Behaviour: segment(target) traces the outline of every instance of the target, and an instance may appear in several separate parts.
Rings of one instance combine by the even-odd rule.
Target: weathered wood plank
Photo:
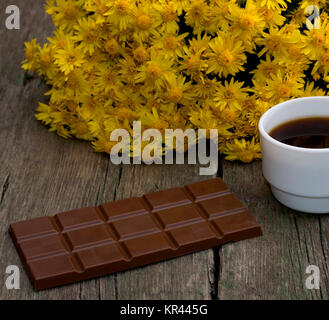
[[[38,1],[24,0],[18,0],[14,1],[6,0],[2,0],[0,4],[0,62],[1,78],[6,79],[9,83],[19,85],[23,84],[24,74],[24,70],[21,69],[21,62],[25,59],[24,54],[24,42],[36,38],[42,43],[46,41],[47,37],[52,36],[53,24],[50,16],[45,13],[44,6],[46,1],[42,0]],[[5,26],[5,21],[8,16],[5,12],[7,6],[11,5],[14,4],[20,8],[20,30],[8,30]]]
[[[1,238],[0,249],[0,270],[4,271],[7,265],[14,264],[22,266],[8,234],[8,227],[11,222],[45,215],[49,215],[64,211],[96,204],[103,199],[98,198],[103,191],[105,176],[109,162],[108,157],[93,152],[87,144],[79,141],[66,141],[51,133],[33,118],[34,104],[41,96],[42,88],[38,89],[38,80],[35,80],[22,89],[14,86],[6,86],[6,96],[2,103],[1,113],[15,110],[16,117],[11,117],[7,123],[1,121],[0,142],[2,151],[0,157],[1,164],[0,171],[0,182],[4,186],[4,190],[0,207],[0,234]],[[0,298],[6,299],[11,298],[54,299],[62,298],[71,299],[88,298],[99,299],[99,285],[98,280],[90,280],[83,283],[38,293],[34,292],[24,272],[22,272],[21,290],[10,291],[5,288],[4,284],[0,284]],[[116,181],[119,177],[119,168],[111,165],[111,180]],[[113,199],[115,184],[107,186],[107,201]],[[7,128],[2,126],[11,126],[10,135]],[[114,286],[112,286],[113,298],[114,296]],[[39,98],[35,95],[39,91]]]
[[[210,250],[145,267],[42,292],[34,292],[24,272],[21,273],[21,290],[9,291],[4,286],[0,280],[0,299],[108,299],[135,298],[208,299],[218,295],[220,299],[254,298],[275,299],[329,299],[328,245],[329,217],[299,214],[283,207],[274,200],[261,175],[260,163],[246,165],[225,163],[225,180],[249,207],[252,213],[264,227],[264,237],[227,245],[219,249]],[[33,1],[19,0],[15,2],[21,9],[21,30],[7,31],[4,26],[5,8],[11,1],[5,0],[0,3],[0,148],[0,272],[4,272],[8,264],[21,265],[7,232],[9,223],[17,220],[51,214],[62,211],[141,194],[159,189],[172,187],[200,180],[197,166],[130,166],[116,167],[110,164],[108,157],[93,153],[88,144],[80,141],[66,141],[49,132],[33,116],[37,101],[44,99],[42,95],[46,89],[36,78],[24,84],[24,72],[20,66],[24,56],[24,42],[35,37],[43,41],[51,34],[53,27],[49,17],[43,10],[44,1]],[[310,264],[318,265],[321,270],[321,291],[310,291],[305,289],[305,267]]]
[[[24,101],[25,108],[18,118],[10,117],[0,124],[0,142],[2,147],[0,176],[3,189],[0,208],[2,223],[0,227],[0,233],[3,238],[0,248],[1,259],[0,269],[4,270],[8,264],[21,264],[8,234],[8,227],[11,222],[91,205],[141,194],[158,189],[167,188],[200,180],[197,166],[125,166],[121,169],[110,164],[109,157],[93,153],[86,143],[78,141],[67,141],[47,132],[45,128],[33,118],[33,101],[40,98],[44,88],[38,86],[38,80],[30,82],[24,89],[11,85],[6,87],[6,95],[2,101],[4,110],[9,110],[9,104],[16,109],[20,107],[20,101]],[[155,265],[120,274],[87,281],[77,284],[38,293],[34,292],[24,272],[22,272],[21,290],[9,291],[1,287],[0,298],[67,299],[95,299],[124,298],[133,297],[138,298],[157,297],[198,298],[209,299],[211,295],[211,284],[213,265],[213,251],[209,250]],[[9,125],[13,129],[9,132],[5,126]],[[155,282],[157,290],[153,290]]]
[[[218,298],[223,299],[329,299],[328,265],[329,249],[328,245],[329,233],[329,215],[320,216],[299,213],[283,206],[274,199],[269,188],[262,177],[261,162],[246,165],[224,162],[223,167],[225,181],[231,188],[245,203],[249,207],[250,211],[263,227],[264,237],[223,246],[220,251],[220,257],[221,269],[219,277],[219,291]],[[305,280],[307,276],[305,272],[306,267],[312,264],[317,265],[321,271],[321,290],[308,290],[305,286]]]
[[[131,196],[155,190],[184,184],[199,180],[197,166],[132,166],[116,167],[109,163],[109,157],[93,153],[87,143],[76,141],[66,141],[47,131],[33,116],[37,101],[44,100],[43,93],[46,89],[37,77],[24,84],[24,72],[20,66],[24,56],[24,42],[36,37],[42,41],[51,34],[53,26],[48,16],[43,11],[43,2],[17,1],[21,11],[21,31],[0,29],[0,49],[2,77],[0,81],[0,100],[2,107],[0,111],[0,143],[1,147],[0,162],[0,215],[1,219],[0,234],[2,241],[0,245],[0,270],[4,270],[8,264],[16,264],[22,267],[8,234],[8,226],[13,221],[45,215]],[[91,280],[68,286],[36,293],[28,281],[26,274],[22,271],[21,290],[9,291],[0,283],[0,299],[88,299],[143,298],[151,297],[156,298],[210,298],[212,285],[213,250],[203,252],[132,271]],[[2,2],[0,8],[2,14],[9,3]]]
[[[21,290],[7,290],[2,279],[0,283],[0,299],[62,299],[99,298],[99,280],[91,280],[65,287],[45,291],[38,293],[34,291],[21,265],[20,261],[8,234],[8,227],[11,222],[43,215],[48,215],[75,208],[93,205],[101,201],[100,196],[103,192],[105,173],[109,167],[109,159],[105,156],[93,153],[88,144],[78,141],[66,141],[53,134],[48,133],[45,127],[35,120],[34,115],[37,102],[44,99],[43,94],[46,90],[37,77],[26,83],[23,82],[25,72],[21,68],[21,62],[24,58],[24,42],[34,37],[44,40],[51,34],[53,26],[49,17],[44,12],[43,6],[45,2],[41,1],[21,1],[15,2],[21,10],[21,30],[6,31],[2,22],[0,32],[0,68],[1,72],[0,87],[0,164],[0,238],[0,272],[4,273],[7,265],[12,264],[19,265],[21,272]],[[111,175],[112,181],[118,180],[120,169],[111,165]],[[0,7],[1,15],[1,21],[4,21],[5,8],[11,1],[1,1]],[[112,200],[115,184],[107,186],[107,200]],[[115,286],[111,284],[112,291],[108,291],[108,298],[115,298]],[[114,282],[114,278],[109,277],[108,282]]]
[[[212,288],[214,279],[214,259],[213,250],[207,250],[202,252],[196,253],[182,257],[121,273],[118,273],[116,277],[118,299],[211,299]],[[146,193],[192,183],[210,177],[199,177],[199,166],[189,165],[175,165],[171,166],[161,165],[155,165],[149,166],[143,165],[141,166],[124,166],[118,189],[117,188],[116,198],[125,198],[133,196],[140,196]],[[103,294],[107,295],[107,290],[103,290]]]

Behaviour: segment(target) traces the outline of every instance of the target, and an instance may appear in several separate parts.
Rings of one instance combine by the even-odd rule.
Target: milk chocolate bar
[[[40,290],[125,270],[210,248],[225,243],[260,236],[262,231],[260,226],[220,178],[216,178],[177,188],[150,193],[143,196],[103,204],[97,207],[91,207],[57,214],[51,217],[44,217],[10,224],[10,233],[18,252],[35,289]]]

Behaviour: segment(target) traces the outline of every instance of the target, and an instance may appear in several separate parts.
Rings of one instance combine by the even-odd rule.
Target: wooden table
[[[139,196],[146,192],[182,185],[208,178],[198,176],[198,166],[190,165],[114,166],[107,155],[94,153],[88,143],[75,140],[65,140],[50,132],[33,117],[38,101],[45,101],[43,94],[46,88],[38,78],[28,79],[19,65],[23,59],[24,42],[34,37],[44,41],[51,35],[53,27],[49,17],[43,12],[44,1],[20,0],[14,2],[21,8],[21,30],[6,30],[4,26],[6,6],[12,3],[8,0],[2,0],[0,6],[0,144],[1,148],[0,159],[0,299],[329,299],[329,247],[329,217],[301,214],[285,208],[274,199],[262,176],[260,161],[247,165],[223,162],[224,180],[249,208],[264,229],[263,237],[231,244],[140,268],[41,292],[34,291],[23,269],[8,233],[9,224],[14,221],[36,217],[132,196]],[[18,265],[21,271],[21,290],[9,290],[5,288],[6,268],[10,264]],[[306,268],[310,264],[319,266],[321,273],[320,290],[309,290],[305,288]]]

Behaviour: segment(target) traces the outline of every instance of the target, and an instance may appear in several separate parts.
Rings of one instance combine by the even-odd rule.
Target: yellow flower
[[[88,141],[93,139],[93,138],[89,131],[88,124],[86,120],[82,118],[79,118],[74,121],[72,121],[71,126],[71,131],[73,135],[79,139],[87,140]]]
[[[230,7],[230,11],[231,15],[229,18],[232,22],[232,30],[235,34],[240,36],[243,41],[252,41],[253,37],[262,32],[265,26],[265,19],[258,10],[258,7],[253,0],[248,0],[246,4],[245,8],[235,7]]]
[[[43,103],[39,102],[38,108],[35,110],[37,111],[36,118],[40,121],[47,125],[51,124],[53,120],[53,116],[52,118],[51,113],[53,111],[50,106]]]
[[[108,94],[112,92],[117,88],[118,82],[119,82],[115,72],[111,64],[109,63],[102,63],[97,66],[96,76],[95,81],[95,89],[97,92],[102,93]]]
[[[162,133],[164,133],[165,129],[168,129],[170,126],[168,122],[160,117],[160,116],[155,108],[153,108],[152,111],[149,111],[145,112],[141,118],[142,124],[149,128],[154,128],[158,130]]]
[[[56,15],[58,12],[55,2],[55,0],[47,0],[46,3],[45,8],[45,12],[52,16]]]
[[[64,109],[64,110],[58,107],[57,107],[55,111],[52,112],[53,122],[54,123],[58,125],[62,125],[66,127],[70,126],[72,123],[76,118],[76,114],[71,113],[67,110]],[[69,130],[68,131],[69,133]]]
[[[204,23],[205,20],[209,19],[210,13],[209,7],[208,6],[205,0],[191,0],[190,5],[185,8],[186,13],[185,18],[186,23],[192,27],[193,27],[194,33],[197,34],[201,33],[202,27]]]
[[[231,122],[235,121],[238,117],[239,115],[238,110],[227,107],[225,107],[220,114],[220,117],[226,122]]]
[[[53,53],[53,48],[47,44],[46,44],[40,49],[39,56],[39,64],[38,71],[40,75],[44,75],[47,79],[52,78],[56,71],[53,69],[56,69],[53,63],[54,58]]]
[[[208,65],[203,49],[195,53],[191,52],[186,46],[184,49],[185,55],[184,53],[183,59],[180,63],[179,70],[183,71],[194,80],[197,81],[203,81],[204,76],[203,72],[207,71]]]
[[[142,45],[140,45],[132,50],[132,55],[135,61],[140,64],[144,63],[149,57],[149,53],[147,49]]]
[[[55,64],[57,64],[62,72],[66,75],[70,73],[72,71],[77,67],[81,67],[84,62],[84,57],[83,53],[80,48],[75,46],[73,42],[68,42],[64,48],[59,50],[54,54],[55,60]]]
[[[129,113],[133,116],[135,115],[135,111],[144,107],[145,99],[136,88],[125,86],[122,90],[118,90],[116,94],[115,101],[115,105],[119,108],[126,108],[130,110],[127,114]],[[119,119],[120,117],[122,121],[123,116],[119,114]],[[118,114],[120,113],[118,110]]]
[[[257,69],[251,72],[255,76],[252,78],[258,82],[262,82],[265,83],[268,78],[273,74],[276,74],[277,70],[281,69],[280,68],[280,65],[279,65],[277,60],[272,60],[270,56],[271,55],[266,55],[266,60],[261,60],[261,61],[258,66]]]
[[[173,33],[177,33],[179,29],[179,24],[178,26],[179,19],[178,12],[179,4],[173,1],[162,0],[158,0],[158,4],[154,4],[154,8],[159,11],[160,14],[163,21],[163,23],[161,27],[161,31],[166,33],[167,32],[172,34]]]
[[[84,7],[87,11],[92,12],[94,13],[96,24],[101,24],[105,22],[105,15],[109,9],[107,5],[108,5],[108,1],[106,0],[86,0],[88,1],[84,1]]]
[[[169,104],[162,104],[160,108],[161,116],[162,114],[163,119],[169,123],[171,129],[172,128],[176,129],[178,128],[184,130],[191,128],[191,124],[188,121],[187,108],[185,109],[184,107],[180,107],[176,104],[172,103],[167,103]]]
[[[280,8],[286,9],[287,7],[287,2],[291,2],[291,0],[261,0],[260,3],[261,6],[266,6],[271,9],[282,9]]]
[[[327,50],[323,50],[319,55],[317,61],[316,61],[312,71],[312,74],[319,72],[324,75],[328,75],[329,73],[329,49]]]
[[[172,57],[182,57],[184,53],[185,39],[188,35],[188,33],[186,33],[178,35],[174,33],[168,33],[165,35],[161,35],[157,33],[151,43],[154,48],[158,50],[162,51],[163,54],[165,58]]]
[[[119,75],[121,80],[129,85],[134,86],[138,85],[137,84],[135,79],[138,74],[137,65],[133,58],[129,57],[131,56],[126,56],[126,57],[119,60],[117,64],[117,70],[118,68],[117,75],[117,80],[119,80]],[[115,73],[116,69],[113,69],[113,74],[114,72]],[[115,74],[114,73],[114,78],[116,76]]]
[[[291,14],[289,14],[289,17],[291,17],[293,21],[299,25],[301,27],[305,24],[307,17],[305,10],[306,9],[301,6],[300,6],[293,10]]]
[[[230,35],[226,35],[219,33],[216,38],[209,43],[209,47],[210,47],[212,51],[209,55],[209,66],[207,72],[208,73],[214,72],[221,76],[235,75],[238,72],[244,70],[243,64],[245,63],[247,59],[244,53],[243,42]]]
[[[50,124],[49,132],[55,132],[61,137],[65,139],[67,139],[71,137],[71,135],[67,128],[63,125],[59,123],[54,123],[56,122]]]
[[[158,128],[162,133],[166,129],[218,129],[218,150],[226,155],[227,159],[248,162],[260,158],[259,134],[257,130],[258,121],[263,113],[277,103],[296,97],[328,94],[329,84],[329,18],[326,0],[304,0],[298,1],[280,0],[73,0],[47,0],[45,10],[53,19],[55,26],[54,34],[41,47],[35,39],[25,44],[25,59],[22,65],[25,70],[30,70],[43,77],[50,89],[45,94],[49,98],[47,104],[39,103],[35,117],[63,138],[74,137],[90,141],[96,151],[110,153],[116,142],[110,142],[110,134],[117,128],[127,129],[131,135],[133,121],[142,120],[142,133],[149,128]],[[306,19],[305,10],[308,5],[317,5],[321,12],[321,28],[309,30],[304,26]],[[162,143],[158,143],[157,147],[163,156]],[[149,142],[143,142],[141,148],[145,151]],[[150,161],[152,154],[148,153]]]
[[[231,23],[229,19],[230,16],[230,12],[236,8],[239,8],[235,1],[229,0],[215,0],[213,1],[212,1],[214,6],[210,8],[216,18],[216,21],[217,27],[226,32],[229,30]]]
[[[104,124],[105,120],[105,111],[103,110],[98,116],[92,119],[88,122],[88,127],[90,132],[92,136],[98,139],[100,138],[100,135],[105,135],[105,128]]]
[[[79,92],[81,93],[88,92],[90,88],[90,84],[87,81],[81,70],[77,69],[73,71],[69,73],[69,74],[65,79],[63,86],[65,91],[67,91],[67,94],[75,93]]]
[[[282,15],[281,14],[281,10],[279,9],[272,9],[266,6],[263,6],[259,7],[258,11],[262,16],[266,23],[266,26],[269,27],[274,25],[279,26],[283,25],[286,20],[286,17]]]
[[[154,86],[158,91],[165,87],[165,82],[166,78],[165,76],[172,72],[172,68],[173,62],[171,59],[166,59],[160,54],[154,51],[151,52],[150,60],[143,65],[137,69],[138,73],[135,78],[136,82],[139,83],[143,82],[146,86]]]
[[[305,82],[305,72],[308,68],[308,64],[304,65],[300,63],[296,62],[295,64],[291,63],[291,64],[284,65],[281,69],[281,72],[288,77],[295,79],[296,82],[303,83]]]
[[[118,142],[109,141],[104,139],[104,140],[99,139],[97,140],[92,142],[92,145],[96,153],[97,152],[102,153],[104,152],[108,154],[111,154],[111,150],[117,143]]]
[[[280,61],[281,64],[288,64],[286,65],[292,64],[296,64],[296,63],[306,67],[307,68],[310,63],[310,61],[308,57],[304,54],[302,46],[300,42],[299,43],[291,44],[287,46],[287,55],[282,57]]]
[[[301,91],[305,84],[300,82],[295,78],[291,77],[288,75],[283,76],[279,70],[276,75],[272,75],[266,82],[266,86],[264,90],[265,90],[267,97],[273,104],[273,105],[290,99],[298,97],[301,95]]]
[[[262,102],[261,102],[258,100],[256,100],[253,106],[253,108],[252,110],[248,110],[246,114],[246,118],[248,119],[248,123],[252,126],[257,128],[258,126],[259,121],[262,115],[271,107],[270,104]]]
[[[191,110],[189,114],[189,118],[190,122],[199,128],[204,129],[212,129],[217,128],[219,123],[218,121],[211,110],[207,108],[202,109],[199,105],[195,105],[195,110]],[[225,128],[221,127],[221,131]]]
[[[134,9],[133,13],[135,30],[133,36],[136,41],[144,41],[155,33],[155,29],[161,24],[161,19],[158,12],[145,5],[146,6],[138,6],[138,7]]]
[[[74,28],[76,31],[75,35],[71,38],[76,42],[79,43],[79,48],[85,53],[89,53],[89,56],[93,54],[96,48],[100,47],[100,38],[98,35],[98,28],[95,21],[92,17],[93,16],[88,16],[87,18],[83,18],[79,19],[77,24]]]
[[[56,6],[54,6],[54,1],[48,1],[48,12],[52,12],[52,16],[55,26],[59,26],[68,31],[72,30],[76,23],[78,18],[79,20],[83,15],[82,7],[83,1],[79,0],[75,1],[60,0],[56,0]]]
[[[327,88],[329,89],[329,75],[325,77],[324,76],[324,80],[327,84]],[[329,93],[328,91],[327,96]]]
[[[109,107],[109,109],[106,113],[102,119],[101,124],[102,130],[109,138],[110,136],[110,135],[115,129],[120,128],[127,129],[127,131],[130,127],[128,120],[129,119],[123,119],[121,122],[116,115],[116,117],[113,117],[113,112],[114,107]]]
[[[261,37],[256,39],[256,43],[260,46],[265,46],[258,54],[259,57],[263,56],[266,52],[270,54],[276,58],[280,59],[282,56],[287,55],[287,45],[292,43],[296,43],[300,40],[297,33],[291,36],[289,36],[283,33],[283,30],[276,27],[269,28],[269,32],[263,32]]]
[[[209,52],[209,43],[211,39],[211,37],[206,34],[202,35],[198,35],[188,41],[189,43],[188,47],[186,51],[187,53],[191,52],[190,53],[196,54],[200,52],[205,55]]]
[[[306,82],[305,88],[302,94],[303,97],[320,96],[325,96],[326,94],[326,93],[323,89],[315,87],[315,83],[313,82],[308,82],[307,84]],[[329,81],[329,76],[328,79]]]
[[[186,7],[189,5],[190,1],[191,0],[170,0],[174,2],[177,7],[177,12],[179,16],[181,16]]]
[[[191,82],[187,82],[185,77],[181,76],[177,77],[175,75],[171,74],[170,75],[166,77],[167,85],[167,89],[166,96],[168,100],[176,104],[178,104],[178,103],[183,105],[190,104],[195,100],[195,95],[192,90],[192,86]]]
[[[79,98],[81,106],[80,108],[78,104],[73,104],[73,108],[75,109],[75,112],[79,111],[79,113],[83,115],[83,117],[87,118],[92,119],[97,116],[97,113],[99,113],[99,102],[95,95],[91,94],[92,95],[81,95]],[[68,109],[72,109],[69,107],[68,105]]]
[[[236,83],[232,77],[231,82],[225,81],[223,85],[219,85],[216,92],[214,96],[214,103],[215,101],[214,107],[219,109],[221,111],[227,107],[235,109],[241,110],[241,102],[248,96],[247,91],[248,93],[248,88],[243,88],[244,83],[236,81]]]
[[[36,40],[35,38],[30,41],[32,42],[25,42],[25,55],[26,59],[23,62],[22,67],[26,70],[36,70],[38,64],[39,58],[39,52],[41,48],[39,44],[37,42],[37,38]]]
[[[215,79],[203,79],[205,80],[201,82],[201,81],[196,84],[193,86],[193,90],[195,91],[196,96],[197,96],[202,99],[206,99],[208,97],[212,97],[215,93],[217,89],[218,85],[217,79],[213,78]]]
[[[114,27],[121,31],[125,30],[129,27],[132,22],[132,17],[133,11],[135,8],[135,1],[129,0],[117,0],[113,1],[108,1],[107,4],[109,10],[104,14],[104,15],[108,17],[108,21],[110,21],[113,23]]]
[[[73,36],[73,32],[67,32],[62,28],[64,27],[60,27],[56,30],[55,31],[53,37],[48,37],[48,40],[51,45],[56,49],[63,49],[67,46],[70,41],[71,37]]]
[[[328,0],[302,0],[300,6],[303,9],[305,9],[310,6],[317,6],[318,8],[322,8],[326,6],[328,2],[326,1]]]
[[[320,29],[315,29],[307,30],[305,31],[305,35],[302,39],[304,47],[303,51],[310,59],[315,60],[325,49],[329,49],[329,42],[328,38],[329,34],[329,25],[328,23],[324,21]]]
[[[240,139],[234,139],[231,143],[227,143],[225,147],[224,152],[226,155],[225,159],[231,161],[235,160],[239,160],[245,163],[249,163],[254,160],[260,159],[261,157],[261,147],[259,142],[256,142],[254,138],[250,141],[246,141],[245,139],[238,140]]]
[[[104,46],[105,51],[108,53],[111,58],[113,58],[119,55],[123,52],[122,51],[121,47],[119,43],[114,37],[110,37],[105,41]]]

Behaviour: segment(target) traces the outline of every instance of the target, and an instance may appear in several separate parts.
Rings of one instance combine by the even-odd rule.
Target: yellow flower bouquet
[[[34,39],[26,45],[26,59],[23,64],[24,69],[38,72],[50,87],[48,104],[39,103],[36,118],[46,124],[50,130],[66,138],[73,137],[90,141],[96,151],[110,153],[114,143],[108,138],[117,127],[132,131],[132,122],[141,120],[143,130],[154,128],[161,130],[170,129],[218,129],[219,150],[227,159],[248,162],[261,157],[261,153],[257,125],[260,117],[267,109],[280,102],[293,98],[315,95],[326,95],[329,79],[329,32],[328,15],[329,3],[325,0],[249,0],[245,1],[227,0],[47,0],[46,12],[51,15],[56,28],[52,37],[42,46]],[[311,13],[317,11],[321,14],[312,21],[308,18]]]

